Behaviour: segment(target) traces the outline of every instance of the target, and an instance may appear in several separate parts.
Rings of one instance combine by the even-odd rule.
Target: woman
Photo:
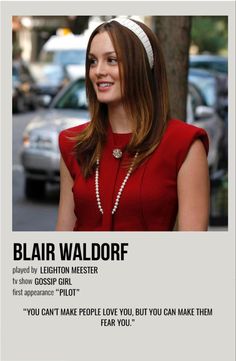
[[[207,159],[208,141],[205,131],[181,121],[170,119],[166,73],[162,52],[157,39],[150,29],[143,24],[133,20],[116,18],[99,26],[91,35],[88,45],[86,59],[86,86],[92,122],[60,132],[59,143],[62,156],[61,161],[61,188],[58,220],[56,230],[62,231],[172,231],[178,215],[178,231],[207,231],[209,204],[209,188]]]

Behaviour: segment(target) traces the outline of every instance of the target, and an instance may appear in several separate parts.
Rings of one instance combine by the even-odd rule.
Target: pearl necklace
[[[127,182],[132,172],[135,160],[137,158],[138,154],[138,152],[136,152],[136,153],[128,171],[121,185],[117,194],[116,198],[111,214],[114,215],[117,209],[119,204],[120,198]],[[104,214],[103,208],[101,202],[99,188],[99,157],[96,162],[95,179],[95,189],[97,204],[99,210],[102,215]]]

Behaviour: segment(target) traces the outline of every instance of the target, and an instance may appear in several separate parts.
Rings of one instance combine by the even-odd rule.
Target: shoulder
[[[61,154],[62,157],[68,169],[70,170],[72,166],[72,164],[74,160],[74,148],[76,144],[76,136],[82,132],[88,126],[89,122],[88,122],[81,125],[66,129],[62,130],[59,134],[58,140],[58,144]]]
[[[59,134],[59,142],[60,140],[62,141],[66,139],[67,138],[74,137],[80,133],[85,129],[86,129],[89,123],[90,122],[87,122],[78,126],[73,127],[62,130]]]
[[[167,127],[163,137],[163,140],[170,141],[172,146],[175,147],[182,149],[181,148],[187,147],[187,151],[188,150],[195,140],[199,139],[202,142],[206,152],[208,154],[209,144],[208,136],[205,130],[201,128],[191,124],[188,124],[181,120],[177,119],[172,119],[168,121]]]
[[[59,134],[58,141],[61,152],[65,148],[70,148],[74,146],[75,144],[75,137],[83,131],[88,126],[89,122],[87,122],[81,125],[69,128],[62,130]]]
[[[199,140],[197,147],[198,148],[202,146],[202,143],[206,155],[208,152],[209,146],[209,142],[207,134],[205,130],[177,119],[169,120],[164,134],[161,141],[159,148],[159,152],[166,157],[164,158],[169,160],[168,162],[172,163],[176,170],[178,171],[186,158],[192,145],[196,143],[197,140]]]
[[[166,132],[170,134],[177,133],[179,133],[180,136],[185,136],[189,134],[195,134],[193,133],[202,134],[206,134],[205,130],[194,125],[190,124],[178,119],[170,119],[167,124]]]

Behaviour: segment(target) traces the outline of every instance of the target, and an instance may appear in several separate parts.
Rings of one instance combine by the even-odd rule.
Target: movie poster
[[[233,361],[235,345],[235,201],[235,12],[235,3],[231,1],[187,1],[75,2],[6,1],[1,3],[1,232],[1,308],[2,340],[1,360],[81,361]],[[192,54],[202,53],[206,57],[212,53],[227,60],[209,71],[195,68],[189,72],[188,82],[205,100],[201,104],[205,117],[199,120],[209,135],[212,159],[211,170],[211,210],[208,232],[103,231],[55,232],[59,195],[58,149],[47,165],[51,181],[44,185],[43,161],[38,152],[39,147],[46,157],[57,144],[58,129],[56,124],[69,119],[71,124],[77,124],[76,109],[62,109],[65,102],[51,110],[49,103],[61,87],[81,76],[82,65],[75,64],[73,52],[67,53],[71,60],[57,68],[60,61],[66,61],[65,52],[61,58],[56,43],[50,45],[48,40],[55,35],[65,38],[71,30],[84,28],[85,33],[111,17],[120,15],[132,17],[153,28],[156,16],[192,16],[192,38],[206,34],[202,47],[192,44]],[[78,88],[75,94],[84,106],[79,121],[89,119],[84,88]],[[85,54],[85,45],[76,51],[76,59]],[[42,76],[42,64],[46,61],[51,64]],[[31,165],[24,164],[31,146]],[[18,73],[20,63],[25,67],[21,78]],[[53,56],[57,57],[57,65],[53,71]],[[54,81],[45,85],[46,76]],[[66,69],[67,77],[60,75]],[[36,116],[35,124],[28,126]],[[34,80],[41,76],[42,82]]]

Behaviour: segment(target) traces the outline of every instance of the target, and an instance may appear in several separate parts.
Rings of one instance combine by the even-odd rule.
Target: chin
[[[107,98],[109,97],[104,97],[98,96],[97,99],[99,102],[107,104],[119,104],[121,101],[121,99],[111,98],[112,97]]]
[[[100,97],[97,98],[97,99],[100,103],[109,104],[113,102],[114,101],[110,100]]]

